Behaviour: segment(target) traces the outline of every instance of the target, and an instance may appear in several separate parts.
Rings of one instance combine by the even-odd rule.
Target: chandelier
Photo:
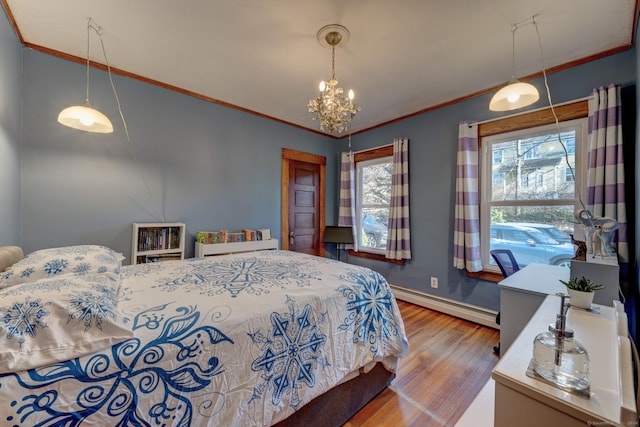
[[[317,38],[322,47],[332,48],[332,75],[329,81],[322,81],[319,86],[319,95],[315,98],[310,100],[308,106],[309,112],[313,114],[312,119],[320,121],[320,130],[325,131],[341,133],[345,130],[356,114],[356,113],[362,109],[353,102],[355,96],[353,90],[349,90],[346,96],[344,89],[338,86],[338,82],[335,77],[335,49],[344,46],[348,40],[350,33],[344,26],[333,24],[324,27],[319,30],[317,34]]]

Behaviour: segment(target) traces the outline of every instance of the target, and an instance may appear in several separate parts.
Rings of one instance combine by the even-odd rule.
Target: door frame
[[[318,250],[319,256],[324,256],[325,251],[323,243],[324,237],[325,220],[326,176],[326,158],[323,156],[282,148],[281,198],[281,250],[289,250],[289,239],[288,235],[289,225],[289,168],[291,160],[320,165],[319,194],[319,203],[318,207],[319,213],[319,233]]]

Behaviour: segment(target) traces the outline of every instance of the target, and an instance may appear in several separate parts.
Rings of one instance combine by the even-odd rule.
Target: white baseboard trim
[[[411,303],[433,310],[499,330],[501,328],[495,322],[497,311],[491,310],[451,299],[433,295],[421,291],[395,285],[390,285],[396,298],[403,301]]]

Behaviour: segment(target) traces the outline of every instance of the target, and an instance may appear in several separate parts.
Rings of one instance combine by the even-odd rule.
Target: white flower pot
[[[574,306],[579,308],[588,309],[590,308],[593,301],[594,296],[594,292],[587,292],[579,291],[571,289],[567,289],[570,298],[569,302],[571,306]]]

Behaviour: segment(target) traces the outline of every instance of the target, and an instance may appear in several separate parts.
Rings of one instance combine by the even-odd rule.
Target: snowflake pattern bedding
[[[252,253],[128,266],[101,273],[71,273],[57,277],[40,278],[0,289],[0,425],[25,426],[81,425],[144,426],[265,426],[281,421],[308,402],[345,380],[349,374],[378,360],[393,372],[399,358],[408,353],[408,343],[395,299],[383,277],[369,269],[288,251],[264,251]],[[67,339],[66,351],[85,335],[95,347],[78,345],[78,354],[60,361],[60,351],[50,351],[51,343]],[[15,363],[31,359],[18,372],[9,372],[2,358],[3,351]]]

